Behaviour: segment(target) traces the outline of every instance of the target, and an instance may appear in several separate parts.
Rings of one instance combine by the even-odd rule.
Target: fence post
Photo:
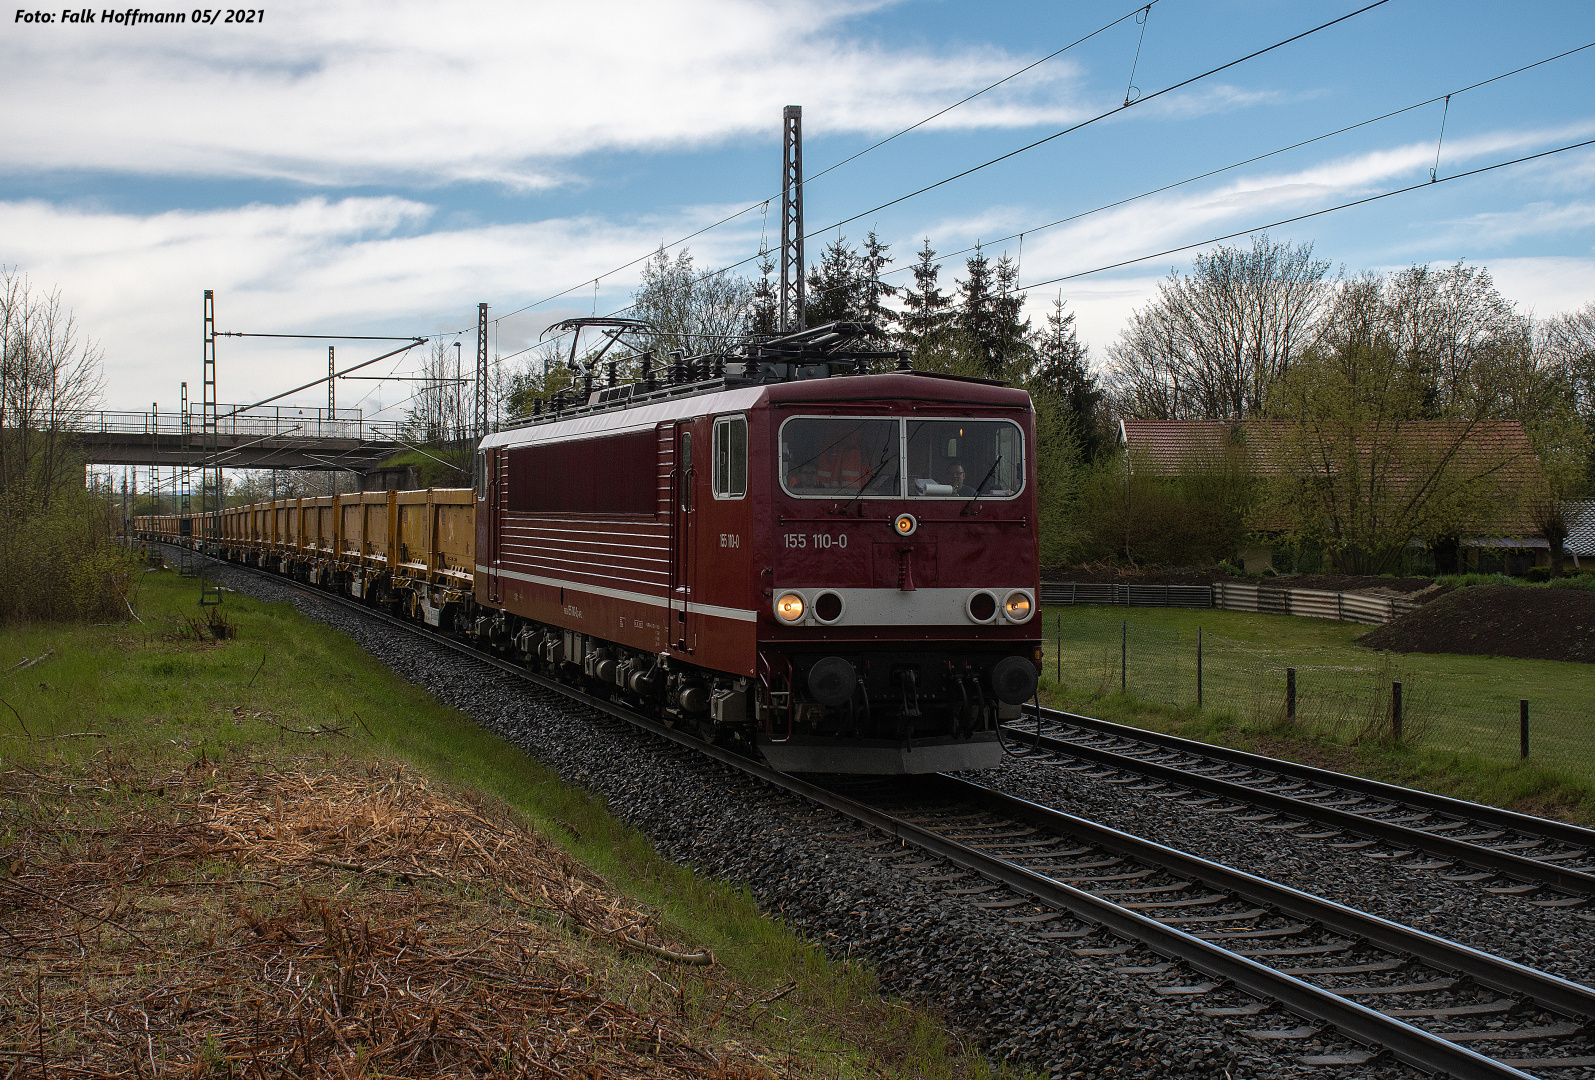
[[[1287,719],[1293,722],[1296,718],[1297,710],[1296,668],[1287,668],[1286,693],[1286,709]]]
[[[1401,744],[1403,736],[1403,691],[1401,682],[1395,680],[1392,684],[1391,693],[1391,718],[1393,739],[1397,745]]]
[[[1062,650],[1061,646],[1062,642],[1062,613],[1060,609],[1057,619],[1057,652],[1056,659],[1057,681],[1060,688],[1062,684],[1062,669],[1061,656]]]
[[[1122,620],[1121,625],[1121,694],[1126,692],[1127,684],[1127,620]]]
[[[1203,698],[1203,666],[1202,629],[1199,625],[1197,637],[1196,674],[1196,693],[1198,709],[1202,708]]]
[[[1527,759],[1530,753],[1529,732],[1529,699],[1520,699],[1520,759]]]

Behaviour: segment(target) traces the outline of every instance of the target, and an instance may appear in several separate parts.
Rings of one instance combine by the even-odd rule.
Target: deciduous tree
[[[1145,419],[1238,418],[1258,416],[1265,411],[1269,390],[1317,335],[1332,292],[1328,261],[1312,258],[1312,244],[1292,245],[1261,234],[1252,238],[1251,250],[1225,246],[1196,258],[1190,274],[1175,272],[1160,286],[1157,300],[1135,312],[1128,327],[1108,351],[1116,405],[1121,414]]]
[[[1281,423],[1279,455],[1261,519],[1278,525],[1293,543],[1322,546],[1346,573],[1380,573],[1394,569],[1411,540],[1437,543],[1471,530],[1495,528],[1517,514],[1524,484],[1538,473],[1527,446],[1494,417],[1458,408],[1435,418],[1427,380],[1415,377],[1381,277],[1368,274],[1341,287],[1326,330],[1317,344],[1292,364],[1273,395],[1274,415]]]
[[[84,335],[58,292],[37,293],[26,276],[17,271],[0,268],[0,494],[9,498],[19,514],[46,507],[62,488],[82,488],[82,461],[73,448],[73,429],[98,403],[102,390],[102,351]]]
[[[633,316],[651,323],[655,329],[643,345],[663,360],[676,350],[692,356],[726,352],[748,335],[754,287],[744,278],[733,276],[727,270],[704,275],[695,269],[692,253],[685,247],[672,259],[662,245],[644,266],[641,283],[633,298]]]

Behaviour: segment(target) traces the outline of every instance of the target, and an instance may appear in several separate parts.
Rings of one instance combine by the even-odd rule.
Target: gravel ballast
[[[835,957],[872,961],[886,990],[942,1011],[954,1028],[980,1039],[990,1054],[1055,1076],[1408,1077],[1418,1073],[1385,1061],[1341,1068],[1300,1064],[1298,1055],[1349,1048],[1335,1040],[1262,1042],[1243,1035],[1245,1028],[1291,1027],[1300,1021],[1279,1012],[1238,1020],[1196,1016],[1189,1000],[1156,995],[1153,986],[1202,980],[1179,967],[1155,976],[1119,974],[1115,968],[1156,964],[1160,958],[1138,948],[1121,956],[1080,957],[1073,950],[1082,943],[1045,940],[927,885],[891,863],[915,861],[902,851],[890,862],[860,850],[873,835],[836,814],[801,803],[731,769],[639,732],[497,670],[246,570],[230,567],[220,571],[229,586],[264,600],[290,602],[307,616],[347,633],[404,678],[425,688],[557,771],[561,777],[606,798],[610,811],[649,837],[665,857],[750,889],[765,912],[782,919]],[[1541,909],[1518,897],[1495,897],[1438,876],[1210,815],[1039,763],[1010,761],[980,782],[1587,983],[1591,979],[1590,924],[1571,911]]]

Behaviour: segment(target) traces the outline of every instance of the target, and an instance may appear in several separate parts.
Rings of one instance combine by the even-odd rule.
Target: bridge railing
[[[360,409],[328,409],[304,407],[261,407],[237,413],[238,405],[217,405],[218,435],[226,437],[243,436],[257,438],[279,435],[312,438],[354,439],[363,442],[395,442],[399,436],[400,422],[366,420]],[[86,413],[72,428],[80,433],[101,434],[189,435],[195,438],[203,437],[203,415],[200,407],[192,407],[186,418],[180,410],[136,411],[105,410]]]

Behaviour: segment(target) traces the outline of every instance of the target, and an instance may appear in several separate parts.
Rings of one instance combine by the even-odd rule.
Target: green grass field
[[[776,992],[792,983],[759,1026],[760,1037],[828,1076],[979,1077],[998,1075],[983,1059],[959,1046],[932,1015],[882,1000],[867,965],[828,961],[820,950],[760,914],[749,894],[662,860],[644,836],[620,824],[596,799],[388,670],[349,638],[299,616],[288,604],[268,604],[229,592],[220,610],[238,631],[231,641],[215,641],[196,634],[198,584],[165,570],[136,573],[132,603],[143,623],[0,628],[0,772],[104,774],[108,760],[151,767],[243,759],[346,770],[363,775],[371,764],[412,766],[450,789],[497,800],[604,877],[622,893],[657,911],[680,940],[710,947],[738,980]],[[13,665],[46,656],[25,669]]]
[[[1042,700],[1072,710],[1225,741],[1253,739],[1297,744],[1351,765],[1360,756],[1364,773],[1380,768],[1397,775],[1433,776],[1435,783],[1505,804],[1563,806],[1576,816],[1595,817],[1595,671],[1587,664],[1491,657],[1375,652],[1354,642],[1368,627],[1334,620],[1214,610],[1081,605],[1044,608],[1042,614],[1047,654]],[[1529,699],[1531,755],[1526,763],[1519,760],[1519,700]],[[1390,724],[1390,686],[1402,683],[1404,724],[1399,745]],[[1294,724],[1285,715],[1287,668],[1296,669],[1297,713]],[[1197,711],[1197,629],[1202,633],[1202,706]]]

